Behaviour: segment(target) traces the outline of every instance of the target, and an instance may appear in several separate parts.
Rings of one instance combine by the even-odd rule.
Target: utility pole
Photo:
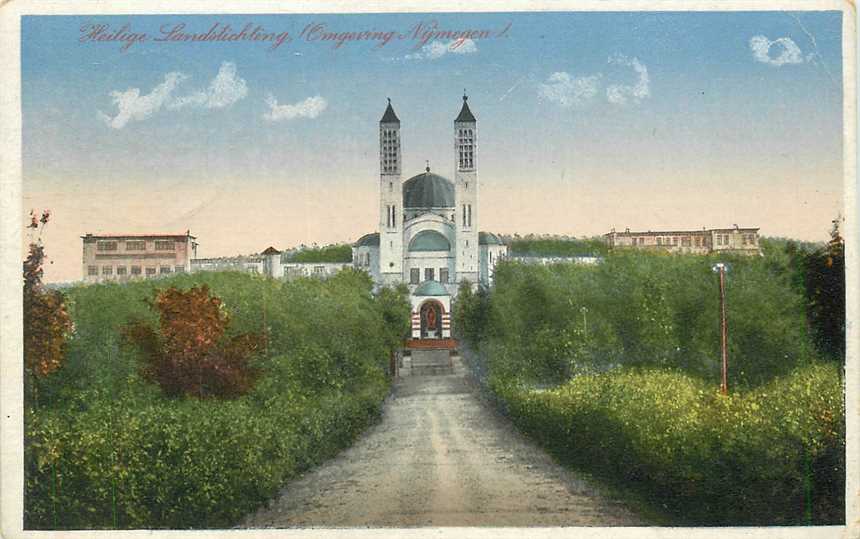
[[[723,395],[728,395],[728,382],[727,378],[728,368],[727,335],[726,298],[725,290],[727,266],[723,263],[716,263],[712,269],[719,274],[720,311],[721,327],[721,359],[722,361],[720,390]]]
[[[583,318],[583,334],[587,336],[587,317],[588,309],[586,306],[582,306],[580,310],[582,314]]]

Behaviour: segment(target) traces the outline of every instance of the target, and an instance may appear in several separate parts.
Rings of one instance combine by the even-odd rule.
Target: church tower
[[[401,206],[403,201],[401,175],[401,152],[400,121],[394,111],[389,98],[387,107],[379,123],[380,175],[380,216],[379,229],[380,233],[379,262],[379,271],[384,284],[398,283],[402,281],[403,245],[403,210]]]
[[[467,103],[468,98],[464,92],[462,108],[454,121],[454,141],[456,165],[455,179],[456,231],[456,241],[457,245],[456,260],[457,282],[467,279],[472,283],[479,283],[479,261],[478,204],[478,184],[476,160],[476,145],[477,137],[476,120]]]

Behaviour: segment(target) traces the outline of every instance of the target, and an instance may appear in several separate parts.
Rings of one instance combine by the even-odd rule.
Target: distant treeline
[[[350,244],[333,244],[320,247],[306,247],[286,255],[285,262],[304,263],[348,263],[352,262],[352,252]]]
[[[511,256],[562,257],[589,256],[601,256],[606,254],[607,247],[603,239],[599,237],[585,238],[578,239],[573,237],[558,235],[537,235],[531,234],[524,236],[515,234],[511,236],[500,236],[503,242],[508,245]]]

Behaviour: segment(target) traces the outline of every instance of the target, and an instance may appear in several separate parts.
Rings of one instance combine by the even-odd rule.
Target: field
[[[203,273],[135,283],[80,286],[66,290],[66,300],[74,325],[62,368],[39,381],[36,391],[28,393],[25,416],[25,529],[154,528],[207,528],[231,526],[274,495],[290,478],[338,452],[378,418],[380,406],[388,391],[387,361],[409,323],[408,303],[393,289],[374,297],[366,274],[346,271],[327,281],[301,279],[287,283],[236,273]],[[236,399],[169,397],[140,375],[141,351],[122,339],[122,328],[134,319],[156,324],[157,316],[147,304],[156,288],[176,287],[182,291],[205,283],[231,316],[230,333],[257,332],[270,336],[253,364],[262,374],[251,392]]]
[[[498,267],[493,290],[459,296],[455,313],[455,326],[471,349],[470,365],[492,401],[522,429],[552,452],[560,461],[630,491],[678,523],[688,525],[743,525],[832,524],[844,522],[845,433],[842,359],[815,345],[815,327],[808,322],[809,302],[789,262],[771,257],[731,259],[727,290],[729,341],[729,396],[720,395],[720,335],[718,291],[710,257],[635,253],[611,253],[597,266],[558,265],[545,267],[508,262]]]

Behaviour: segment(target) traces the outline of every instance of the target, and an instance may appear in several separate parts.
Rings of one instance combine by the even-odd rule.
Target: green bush
[[[533,390],[494,378],[490,384],[503,399],[514,422],[546,446],[564,462],[640,491],[654,504],[670,510],[680,522],[697,525],[749,525],[834,524],[843,522],[845,461],[844,404],[840,374],[834,365],[806,366],[754,390],[722,397],[712,387],[679,372],[654,369],[629,369],[577,377],[554,390]]]
[[[347,263],[352,262],[352,250],[350,244],[335,244],[321,247],[313,247],[305,248],[290,254],[286,258],[286,262],[305,263]]]
[[[561,383],[572,373],[599,371],[621,365],[679,368],[690,374],[717,381],[720,368],[720,332],[717,279],[711,268],[716,258],[699,256],[677,256],[630,252],[612,254],[596,266],[565,264],[539,266],[510,262],[501,263],[496,269],[494,290],[482,317],[471,317],[465,324],[487,344],[495,343],[497,348],[522,348],[522,353],[510,358],[515,364],[501,365],[496,356],[489,354],[490,367],[510,371],[538,383]],[[727,288],[729,336],[730,384],[752,387],[810,361],[815,354],[806,328],[803,296],[774,278],[763,259],[738,257],[727,259],[731,265]],[[466,310],[468,301],[460,304]]]
[[[564,238],[543,238],[530,236],[520,237],[515,237],[509,241],[509,248],[512,255],[519,256],[551,257],[600,256],[606,254],[607,250],[606,242],[601,237],[586,239]]]
[[[128,528],[190,528],[230,526],[278,492],[285,482],[346,446],[379,416],[380,405],[389,388],[383,368],[403,327],[390,321],[409,319],[409,310],[396,301],[397,293],[383,301],[371,294],[372,284],[363,272],[345,271],[328,280],[305,279],[283,282],[237,273],[202,273],[123,285],[111,284],[77,287],[69,290],[76,331],[70,342],[67,363],[50,381],[37,409],[28,404],[25,416],[25,529]],[[134,317],[157,323],[143,300],[152,297],[153,288],[171,286],[186,290],[205,283],[231,313],[231,333],[267,332],[266,349],[258,364],[263,373],[250,393],[232,401],[165,398],[156,386],[146,382],[138,372],[139,351],[121,343],[120,328]]]
[[[552,451],[563,462],[639,492],[659,510],[670,510],[676,522],[693,525],[844,523],[845,426],[842,374],[835,363],[822,364],[807,329],[802,289],[781,261],[770,258],[721,257],[731,265],[726,291],[729,334],[729,396],[717,395],[720,379],[720,329],[717,279],[711,268],[718,258],[618,251],[596,266],[565,264],[538,266],[505,261],[496,268],[494,289],[479,301],[476,294],[458,296],[454,314],[467,345],[466,360],[494,403],[520,427]]]

